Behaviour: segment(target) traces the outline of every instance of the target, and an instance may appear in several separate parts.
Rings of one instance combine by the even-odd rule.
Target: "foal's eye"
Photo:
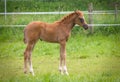
[[[80,18],[80,22],[83,23],[84,23],[84,19],[82,18]]]

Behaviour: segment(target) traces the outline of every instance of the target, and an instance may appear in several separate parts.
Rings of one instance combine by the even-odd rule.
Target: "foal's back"
[[[29,23],[24,30],[24,39],[25,43],[31,42],[35,42],[39,39],[50,42],[56,42],[57,40],[56,41],[57,37],[57,35],[58,31],[57,33],[58,26],[58,22],[52,23],[51,24],[39,21],[35,21],[30,23]]]

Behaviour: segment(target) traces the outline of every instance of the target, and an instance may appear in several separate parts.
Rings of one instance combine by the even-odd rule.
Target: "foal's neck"
[[[61,21],[60,22],[65,25],[67,26],[65,27],[72,29],[75,25],[76,14],[75,16],[73,13],[73,15],[69,17],[69,16]]]
[[[63,23],[65,24],[67,29],[72,30],[72,29],[75,25],[74,21],[75,19],[76,18],[72,18],[70,21],[66,22]]]

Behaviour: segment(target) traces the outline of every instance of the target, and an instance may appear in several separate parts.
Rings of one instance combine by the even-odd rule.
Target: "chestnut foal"
[[[71,33],[72,28],[77,24],[83,27],[84,27],[85,30],[88,29],[88,26],[84,18],[84,16],[82,12],[78,10],[64,17],[60,20],[50,24],[48,23],[43,22],[39,21],[35,21],[30,23],[25,27],[24,32],[24,43],[28,44],[27,45],[26,49],[24,53],[24,73],[28,72],[27,71],[27,63],[29,63],[30,71],[32,74],[33,75],[34,75],[33,66],[32,68],[31,54],[34,46],[38,40],[39,39],[40,39],[47,42],[55,43],[59,43],[60,45],[60,61],[59,70],[62,75],[64,73],[68,75],[68,73],[66,65],[66,43]]]

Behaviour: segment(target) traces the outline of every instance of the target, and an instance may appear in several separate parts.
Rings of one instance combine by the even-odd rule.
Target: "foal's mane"
[[[63,23],[61,22],[67,22],[73,18],[73,16],[77,13],[73,12],[75,13],[71,13],[63,17],[59,22]]]
[[[70,20],[77,16],[83,16],[83,12],[78,10],[76,10],[76,11],[65,16],[58,22],[63,23],[69,23],[67,22],[72,21]]]

